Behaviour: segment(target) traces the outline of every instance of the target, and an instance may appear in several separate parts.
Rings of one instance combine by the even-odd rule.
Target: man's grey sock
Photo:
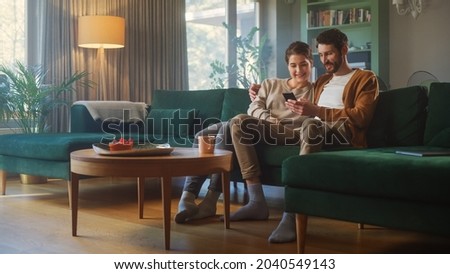
[[[295,215],[292,213],[288,213],[284,212],[281,220],[277,227],[272,233],[269,237],[268,241],[271,243],[282,243],[291,242],[296,240],[296,230]]]

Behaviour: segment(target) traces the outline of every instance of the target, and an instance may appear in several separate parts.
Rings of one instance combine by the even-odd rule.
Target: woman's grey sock
[[[198,205],[198,211],[195,215],[188,219],[190,220],[197,219],[201,219],[209,217],[214,216],[216,215],[217,203],[219,196],[220,198],[221,192],[217,192],[209,189],[205,197],[202,202]]]
[[[188,191],[183,191],[183,192],[178,205],[178,212],[175,216],[175,222],[178,223],[182,223],[186,222],[189,218],[195,215],[199,210],[198,206],[195,203],[195,201],[196,195]]]

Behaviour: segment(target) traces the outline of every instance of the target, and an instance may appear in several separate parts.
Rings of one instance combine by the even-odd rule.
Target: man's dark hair
[[[288,65],[289,61],[289,57],[292,55],[304,55],[312,64],[313,60],[312,51],[309,45],[303,42],[297,41],[292,43],[291,43],[285,52],[285,60]]]
[[[316,41],[317,42],[316,47],[320,44],[333,45],[337,50],[341,51],[343,47],[347,45],[348,47],[348,39],[345,33],[342,32],[338,29],[335,28],[324,31],[317,36]]]

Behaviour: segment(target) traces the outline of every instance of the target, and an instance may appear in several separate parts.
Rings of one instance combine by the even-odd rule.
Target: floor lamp
[[[125,37],[125,21],[123,17],[109,16],[80,16],[78,22],[78,46],[85,48],[96,48],[97,50],[96,69],[97,77],[97,100],[104,100],[106,97],[106,77],[104,65],[104,49],[115,49],[124,47]]]

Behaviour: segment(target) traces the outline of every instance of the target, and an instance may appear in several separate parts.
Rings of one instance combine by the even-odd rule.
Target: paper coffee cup
[[[210,154],[214,153],[215,143],[215,136],[200,136],[198,140],[199,142],[199,153],[202,154]]]

